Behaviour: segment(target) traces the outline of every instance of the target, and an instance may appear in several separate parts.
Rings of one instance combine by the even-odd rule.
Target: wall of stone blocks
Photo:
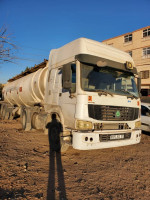
[[[150,47],[150,36],[146,37],[143,37],[143,30],[150,28],[150,26],[128,33],[106,40],[102,41],[103,43],[107,44],[124,51],[127,52],[132,51],[132,56],[138,71],[144,71],[149,70],[150,72],[150,54],[148,57],[144,57],[143,54],[143,48]],[[150,89],[150,78],[146,79],[142,79],[142,85],[144,89],[146,84],[147,85],[146,87]],[[128,35],[131,34],[132,34],[132,41],[126,42],[124,42],[124,36]]]

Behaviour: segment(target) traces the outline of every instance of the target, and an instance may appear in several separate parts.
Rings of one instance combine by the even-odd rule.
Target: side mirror
[[[72,75],[71,64],[67,64],[63,66],[62,74],[63,86],[64,89],[71,89],[72,85]]]

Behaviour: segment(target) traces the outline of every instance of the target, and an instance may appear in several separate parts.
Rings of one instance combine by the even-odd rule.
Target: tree
[[[15,52],[17,48],[16,47],[13,43],[11,43],[10,39],[10,35],[7,34],[7,28],[3,26],[0,30],[0,64],[4,62],[12,62],[17,58],[13,55],[15,55]]]

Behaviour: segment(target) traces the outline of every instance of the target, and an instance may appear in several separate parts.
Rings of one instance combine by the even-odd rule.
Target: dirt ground
[[[21,126],[18,120],[9,121],[0,119],[0,200],[9,199],[13,200],[20,199],[43,199],[54,200],[52,199],[85,200],[146,200],[150,200],[150,134],[142,134],[142,139],[140,144],[130,146],[106,149],[101,150],[83,151],[76,150],[71,147],[64,153],[58,153],[50,152],[49,148],[48,137],[41,132],[33,130],[29,132],[21,131]]]

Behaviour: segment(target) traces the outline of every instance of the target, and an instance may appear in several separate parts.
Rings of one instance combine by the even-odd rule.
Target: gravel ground
[[[43,134],[42,132],[33,130],[28,132],[21,130],[21,126],[18,120],[0,120],[0,199],[16,199],[44,199],[51,200],[55,199],[82,200],[150,200],[150,134],[146,133],[142,133],[142,139],[140,144],[130,146],[106,149],[101,150],[83,151],[76,150],[71,147],[64,153],[55,153],[50,151],[49,147],[48,136]]]

